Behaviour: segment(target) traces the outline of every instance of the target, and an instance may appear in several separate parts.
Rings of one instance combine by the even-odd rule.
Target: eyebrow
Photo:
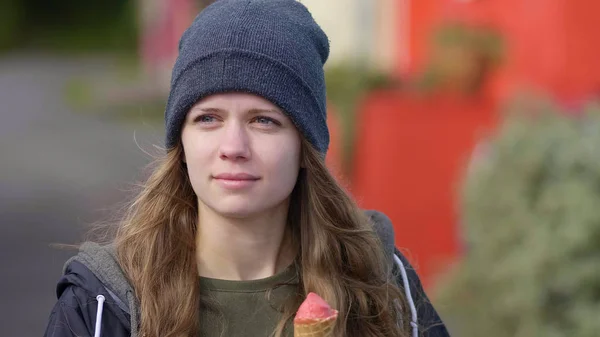
[[[209,107],[205,108],[199,108],[193,109],[193,110],[210,113],[221,113],[225,112],[225,110],[217,108],[214,108]]]
[[[269,113],[277,113],[282,114],[283,112],[277,109],[260,109],[254,108],[256,109],[252,109],[248,110],[248,113],[252,114]],[[227,112],[227,111],[223,109],[210,107],[205,107],[207,108],[203,108],[193,109],[195,110],[207,113],[223,113]]]
[[[251,114],[269,113],[275,113],[279,114],[283,112],[277,109],[250,109],[248,112]]]

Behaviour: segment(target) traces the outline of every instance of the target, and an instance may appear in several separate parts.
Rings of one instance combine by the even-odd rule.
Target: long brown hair
[[[335,336],[358,337],[408,336],[409,320],[406,299],[391,277],[391,262],[386,257],[380,242],[367,218],[331,175],[319,153],[303,138],[301,159],[303,166],[291,197],[288,224],[299,253],[296,261],[299,267],[299,297],[288,299],[282,318],[273,334],[280,337],[297,310],[304,295],[311,291],[318,294],[340,312],[335,331]],[[139,335],[149,337],[196,336],[199,331],[200,293],[196,260],[197,201],[188,178],[186,166],[182,162],[183,150],[180,144],[158,160],[157,165],[138,196],[134,200],[117,232],[115,241],[119,262],[133,287],[140,304],[140,320]]]

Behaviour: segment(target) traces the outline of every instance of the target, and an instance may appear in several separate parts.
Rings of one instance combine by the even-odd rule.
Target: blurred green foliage
[[[477,93],[485,84],[490,72],[503,61],[505,53],[505,44],[502,35],[494,29],[486,27],[474,27],[458,22],[451,22],[441,25],[436,29],[430,41],[429,60],[418,82],[420,88],[427,91],[433,91],[439,89],[458,91],[469,94]]]
[[[490,141],[484,155],[475,159],[465,179],[462,191],[462,223],[467,245],[466,255],[442,284],[438,297],[440,308],[446,320],[454,325],[456,336],[525,337],[587,337],[598,336],[600,329],[600,219],[600,107],[591,103],[578,115],[569,115],[551,103],[522,100],[512,106],[498,132]]]
[[[130,52],[135,51],[137,40],[137,25],[135,9],[136,2],[123,0],[84,1],[74,0],[48,1],[40,0],[3,0],[0,4],[0,50],[6,50],[18,48],[25,48],[46,49],[73,52],[90,51],[105,51]]]
[[[21,1],[17,0],[3,0],[0,4],[0,50],[6,49],[17,43],[18,34],[18,30],[21,24],[23,15]]]
[[[433,40],[433,44],[440,47],[448,47],[459,46],[475,50],[495,63],[498,63],[502,60],[504,52],[504,44],[503,39],[499,32],[491,28],[485,27],[473,27],[460,23],[448,23],[448,24],[440,26],[434,35]]]

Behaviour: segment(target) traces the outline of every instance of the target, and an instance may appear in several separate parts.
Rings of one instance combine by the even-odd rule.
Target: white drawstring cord
[[[412,328],[413,337],[418,337],[418,318],[415,304],[411,294],[410,287],[407,274],[404,265],[398,256],[394,253],[394,259],[400,270],[402,275],[403,280],[403,284],[408,303],[411,311],[411,320],[410,324]]]
[[[98,302],[97,314],[96,317],[95,330],[94,337],[100,337],[101,335],[101,323],[103,310],[103,306],[105,299],[106,298],[102,295],[98,295],[96,298]]]

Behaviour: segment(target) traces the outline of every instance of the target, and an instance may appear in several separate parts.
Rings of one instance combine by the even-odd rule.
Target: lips
[[[246,173],[224,173],[213,176],[214,179],[222,180],[241,181],[252,181],[259,180],[259,177]]]
[[[255,184],[260,178],[251,174],[243,173],[224,173],[213,176],[216,183],[222,188],[227,190],[234,191],[244,190],[249,188]]]

